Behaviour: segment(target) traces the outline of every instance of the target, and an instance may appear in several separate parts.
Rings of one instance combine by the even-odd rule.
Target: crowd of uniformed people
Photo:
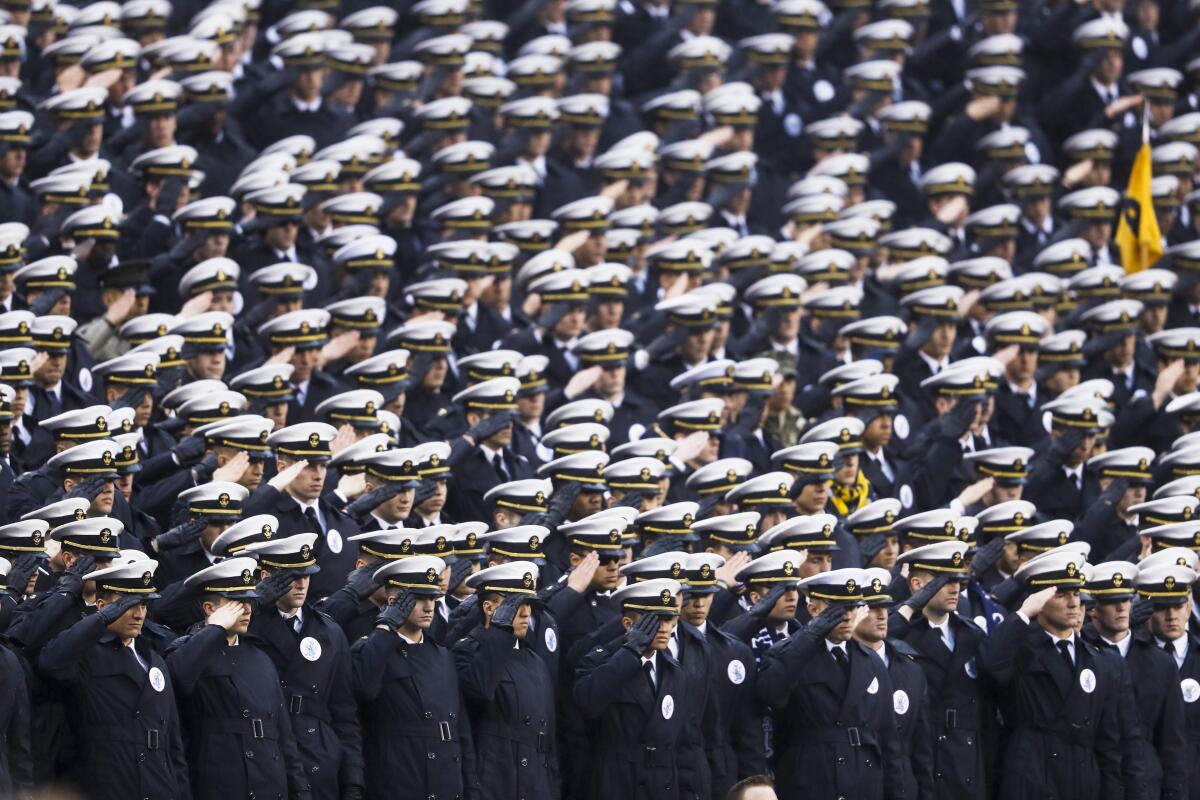
[[[0,797],[114,800],[967,800],[1200,800],[1200,188],[1200,2],[1160,0],[432,0],[374,5],[366,0],[0,0]],[[1143,213],[1158,223],[1157,263],[1117,246],[1118,226],[1140,231]],[[1148,167],[1149,203],[1131,205],[1125,187]]]

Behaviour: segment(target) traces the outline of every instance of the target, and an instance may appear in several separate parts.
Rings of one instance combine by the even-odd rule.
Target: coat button
[[[243,709],[241,712],[241,716],[244,718],[249,718],[251,712],[247,709]]]
[[[432,760],[436,759],[436,754],[432,752],[428,752],[430,753],[427,753],[427,759]]]
[[[520,764],[523,768],[524,767],[528,766],[528,759],[524,758],[520,759]]]
[[[249,792],[247,796],[247,800],[256,800],[256,796],[254,792]]]
[[[144,763],[146,759],[145,758],[145,754],[143,753],[139,753],[138,758],[138,762],[140,763]]]
[[[531,720],[531,717],[527,715],[523,717],[523,721],[526,725],[530,724]]]
[[[431,711],[425,711],[423,715],[425,719],[432,719],[433,715]]]
[[[253,759],[254,757],[254,751],[250,750],[246,750],[244,755],[248,759]]]

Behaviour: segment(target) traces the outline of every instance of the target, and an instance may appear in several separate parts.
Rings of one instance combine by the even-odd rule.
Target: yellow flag
[[[1125,194],[1115,240],[1120,249],[1123,268],[1128,275],[1152,267],[1163,254],[1161,234],[1153,207],[1151,190],[1152,170],[1151,149],[1145,136],[1133,166]]]

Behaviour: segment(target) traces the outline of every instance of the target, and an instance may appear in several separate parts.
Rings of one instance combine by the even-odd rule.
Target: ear
[[[569,563],[571,567],[576,567],[581,562],[582,558],[581,556],[574,552],[570,552],[568,556]]]

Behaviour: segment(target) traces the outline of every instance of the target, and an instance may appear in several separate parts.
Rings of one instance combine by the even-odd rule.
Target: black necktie
[[[643,664],[643,670],[652,695],[656,693],[656,686],[654,678],[654,668],[653,663],[649,661],[645,661]]]
[[[309,523],[312,527],[312,531],[321,536],[324,532],[316,512],[315,508],[310,506],[305,509],[304,515]]]
[[[493,462],[496,472],[502,482],[509,482],[510,478],[503,460],[503,452],[497,452]]]
[[[1176,654],[1175,648],[1172,642],[1164,641],[1162,645],[1163,649],[1174,658]]]
[[[848,658],[846,652],[840,647],[834,647],[830,651],[835,661],[845,674],[848,674],[850,666],[848,662]]]
[[[1057,647],[1070,672],[1074,673],[1074,661],[1071,655],[1069,641],[1063,640],[1057,643]]]

